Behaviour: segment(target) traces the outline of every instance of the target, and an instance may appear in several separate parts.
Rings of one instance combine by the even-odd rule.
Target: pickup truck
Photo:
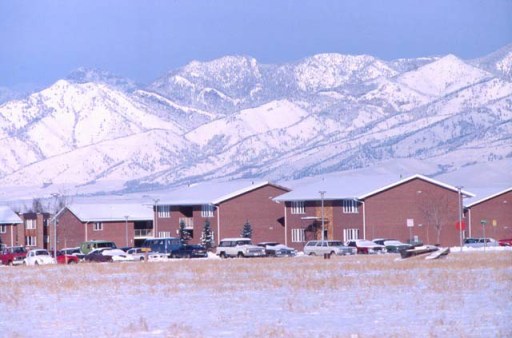
[[[3,249],[0,253],[0,258],[1,264],[6,265],[22,265],[27,254],[27,250],[24,247],[20,246],[16,246],[12,247],[7,247]]]

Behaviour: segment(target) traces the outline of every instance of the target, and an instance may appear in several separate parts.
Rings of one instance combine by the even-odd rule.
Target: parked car
[[[183,244],[175,250],[173,250],[171,254],[171,258],[203,258],[208,256],[207,251],[205,247],[201,245]]]
[[[147,254],[148,260],[149,261],[159,261],[164,260],[168,258],[168,256],[169,255],[156,252],[152,252],[147,248],[135,247],[137,248],[132,248],[127,251],[127,255],[128,253],[132,258],[132,260],[137,261],[144,261],[146,255],[146,251],[144,250],[148,250]]]
[[[500,239],[498,242],[499,246],[512,246],[512,238],[508,239]]]
[[[106,248],[116,249],[117,247],[115,243],[111,241],[97,240],[92,240],[94,241],[89,241],[83,242],[80,246],[80,251],[85,255],[86,255],[90,252],[95,249]]]
[[[133,261],[133,257],[126,252],[120,249],[116,249],[104,248],[106,249],[102,249],[102,254],[105,256],[111,256],[113,262],[120,262]]]
[[[216,254],[222,258],[233,257],[265,257],[265,249],[261,247],[252,244],[251,240],[248,238],[225,238],[220,241],[219,245],[216,249]]]
[[[355,240],[350,240],[346,242],[347,246],[353,247],[357,249],[357,253],[360,254],[369,254],[386,253],[387,251],[384,245],[380,245],[373,242],[369,240],[359,239]]]
[[[165,254],[169,257],[171,257],[172,253],[180,248],[182,245],[180,238],[172,237],[166,237],[164,238],[154,238],[145,240],[142,246],[144,248],[149,248],[152,252]]]
[[[289,257],[296,256],[297,252],[295,249],[286,246],[277,242],[262,242],[257,244],[259,246],[265,248],[265,254],[270,257]]]
[[[57,251],[57,258],[56,260],[58,264],[76,264],[78,263],[80,259],[75,255],[66,254],[64,251]]]
[[[87,262],[113,262],[112,256],[107,255],[103,255],[103,250],[106,250],[104,249],[94,249],[86,255],[85,254],[84,260]]]
[[[373,242],[380,245],[383,245],[388,253],[398,253],[402,250],[410,249],[413,246],[410,244],[404,243],[400,241],[393,239],[374,239]]]
[[[464,246],[467,247],[476,248],[489,247],[498,246],[498,242],[495,239],[491,238],[468,238],[464,239]]]
[[[74,247],[72,248],[64,248],[60,250],[59,251],[67,255],[72,255],[78,257],[81,261],[84,257],[86,255],[82,253],[80,249],[80,247]]]
[[[24,264],[27,265],[38,265],[55,264],[55,260],[46,249],[33,249],[29,251],[28,251],[27,255],[24,260]]]
[[[4,248],[0,254],[0,258],[1,264],[6,265],[20,265],[24,263],[24,260],[27,254],[27,250],[24,247],[20,246],[14,246],[10,247],[4,247]]]
[[[325,254],[342,256],[347,255],[352,255],[356,254],[356,249],[344,245],[342,241],[334,240],[316,240],[307,242],[304,248],[304,255],[323,255]]]

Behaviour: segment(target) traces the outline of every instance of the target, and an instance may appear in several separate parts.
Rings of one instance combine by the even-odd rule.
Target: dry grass
[[[77,296],[93,300],[103,297],[106,303],[121,307],[125,306],[123,300],[165,296],[168,300],[191,289],[200,290],[215,299],[221,299],[235,293],[239,302],[250,302],[252,298],[247,292],[256,291],[271,294],[284,290],[285,294],[279,306],[288,313],[307,317],[309,313],[331,307],[334,303],[347,298],[355,311],[363,311],[369,299],[383,297],[383,290],[391,290],[390,297],[396,297],[400,290],[413,289],[419,290],[419,297],[406,304],[402,302],[392,303],[390,311],[402,311],[404,306],[423,306],[421,294],[439,294],[439,300],[435,305],[439,311],[451,311],[456,306],[465,307],[468,294],[479,292],[483,288],[493,288],[495,297],[512,304],[511,282],[512,278],[512,252],[501,252],[451,254],[445,259],[429,261],[420,259],[398,260],[394,255],[338,257],[327,260],[317,257],[299,257],[292,259],[175,260],[168,262],[140,263],[81,264],[74,266],[8,267],[1,269],[3,285],[0,297],[3,306],[18,308],[27,306],[23,299],[38,297],[60,301]],[[167,324],[152,324],[151,319],[142,313],[134,322],[119,325],[115,331],[104,331],[99,335],[118,336],[137,336],[151,333],[158,326],[157,336],[190,337],[209,336],[189,323],[170,319]],[[275,323],[263,323],[256,327],[255,336],[268,337],[302,337],[305,333],[277,320]],[[437,336],[447,333],[454,336],[463,336],[470,332],[442,316],[432,319],[428,335]],[[324,295],[316,302],[307,304],[301,301],[301,295],[309,293]],[[414,335],[414,331],[396,329],[389,332],[390,336],[405,336]],[[230,316],[220,312],[217,316],[218,325],[231,320]],[[356,331],[353,336],[362,337],[372,336],[367,332]],[[249,311],[238,315],[251,321],[253,314]],[[492,323],[492,314],[483,313],[482,318]],[[454,294],[453,290],[464,290],[463,294]],[[9,332],[14,336],[23,330]],[[332,333],[323,336],[333,337]],[[45,310],[35,308],[36,312]],[[114,312],[105,314],[115,316]],[[83,332],[87,336],[87,328]]]

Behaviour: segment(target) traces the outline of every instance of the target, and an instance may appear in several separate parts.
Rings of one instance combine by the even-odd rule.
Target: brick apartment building
[[[153,214],[151,206],[139,204],[73,204],[62,209],[50,222],[50,228],[57,227],[57,249],[61,249],[65,247],[78,247],[82,242],[90,240],[106,240],[115,242],[118,247],[129,246],[138,246],[147,238],[153,237]],[[53,247],[54,239],[52,234],[50,241]]]
[[[0,243],[6,246],[11,246],[23,244],[19,241],[18,229],[23,223],[22,219],[8,206],[0,206]]]
[[[459,196],[461,206],[464,197],[474,196],[466,191],[459,192],[457,188],[421,175],[415,175],[408,178],[393,182],[392,177],[384,176],[339,178],[333,177],[299,187],[290,192],[274,199],[284,205],[286,236],[285,240],[286,244],[300,250],[307,240],[322,238],[322,227],[324,231],[324,238],[342,240],[358,239],[392,238],[404,241],[414,239],[433,244],[438,243],[442,245],[458,245],[461,233],[454,228],[459,216]]]
[[[205,222],[208,221],[214,234],[214,243],[218,243],[222,238],[233,237],[240,237],[243,225],[247,222],[251,224],[253,242],[270,241],[284,242],[285,235],[283,213],[281,206],[273,201],[274,197],[289,192],[289,189],[267,182],[237,181],[230,181],[221,183],[207,182],[179,188],[168,193],[160,199],[156,199],[155,227],[159,237],[177,236],[181,221],[191,236],[191,243],[199,243]]]
[[[512,238],[512,186],[502,191],[489,195],[467,204],[465,212],[468,226],[468,237],[484,237],[485,230],[485,237],[490,237],[498,239]]]

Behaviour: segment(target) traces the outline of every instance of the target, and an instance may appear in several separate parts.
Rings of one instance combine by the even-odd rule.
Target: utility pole
[[[321,213],[322,221],[321,219],[322,229],[322,235],[321,237],[322,241],[325,240],[325,226],[324,209],[324,196],[326,192],[327,191],[319,191],[319,192],[321,196]]]

